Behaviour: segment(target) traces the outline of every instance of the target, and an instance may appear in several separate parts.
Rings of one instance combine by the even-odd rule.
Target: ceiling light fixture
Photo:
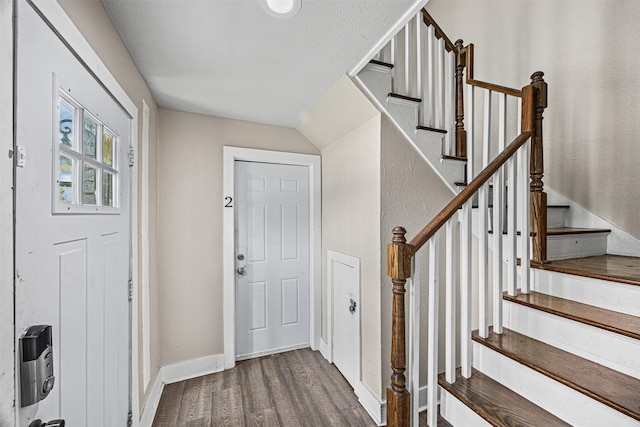
[[[263,10],[272,16],[279,18],[290,18],[296,15],[300,11],[301,7],[301,0],[259,0]]]

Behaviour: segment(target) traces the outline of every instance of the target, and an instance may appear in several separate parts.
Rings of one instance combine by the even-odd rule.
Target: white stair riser
[[[474,367],[539,406],[558,417],[575,426],[596,427],[608,426],[625,427],[638,427],[639,422],[603,404],[548,377],[478,343],[474,341]]]
[[[391,77],[390,72],[381,71],[380,67],[368,65],[355,77],[359,86],[377,102],[379,108],[387,113],[393,120],[405,136],[414,146],[427,162],[453,191],[458,192],[454,182],[463,182],[465,178],[465,170],[466,166],[463,162],[442,161],[444,134],[436,132],[416,132],[418,121],[418,104],[396,99],[389,100],[388,95],[391,89],[390,81]]]
[[[640,316],[640,286],[631,285],[609,281],[537,269],[532,269],[534,290],[538,292],[614,311],[636,316]]]
[[[557,236],[547,236],[547,259],[554,260],[566,259],[602,255],[607,252],[607,233],[590,233],[586,234],[565,235]]]
[[[510,329],[530,337],[613,369],[640,379],[640,341],[618,334],[578,322],[505,300],[503,305],[504,311],[504,326]]]
[[[440,413],[452,426],[477,427],[490,427],[491,425],[462,402],[442,388],[440,388],[441,394]]]
[[[547,208],[547,227],[552,228],[560,228],[566,226],[566,213],[569,208]]]

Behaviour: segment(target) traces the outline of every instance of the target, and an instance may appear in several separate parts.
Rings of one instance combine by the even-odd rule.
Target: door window
[[[55,175],[53,193],[53,213],[119,213],[118,192],[118,166],[116,162],[119,142],[117,134],[84,107],[61,89],[57,96],[57,106],[54,119],[57,129],[54,141],[55,162],[54,167]]]

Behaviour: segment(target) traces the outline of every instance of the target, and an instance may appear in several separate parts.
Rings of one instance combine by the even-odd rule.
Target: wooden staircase
[[[547,205],[543,184],[542,114],[546,106],[547,86],[540,72],[533,74],[531,83],[520,90],[476,80],[473,75],[473,45],[452,42],[424,9],[356,77],[356,81],[394,122],[421,155],[457,195],[424,229],[408,242],[403,227],[395,227],[388,249],[388,273],[393,282],[392,367],[391,387],[387,390],[387,425],[474,426],[640,426],[640,258],[607,254],[609,229],[584,227],[566,222],[567,205]],[[428,291],[427,365],[419,367],[420,317],[420,292]],[[419,413],[418,387],[421,369],[427,369],[427,412]],[[515,109],[508,99],[517,100],[516,135],[507,135],[508,112]],[[484,94],[484,116],[474,115],[476,89]],[[424,284],[413,275],[420,263],[428,264],[429,275]],[[440,336],[445,334],[444,367],[438,365]],[[439,292],[447,294],[444,315],[440,315]],[[472,234],[478,238],[476,260],[472,259]],[[472,304],[478,313],[476,330],[472,332]],[[492,116],[492,101],[498,95],[498,118]],[[429,247],[427,262],[419,258],[422,246]],[[412,296],[405,315],[405,293],[408,287]],[[489,274],[489,251],[493,251],[493,278]],[[445,272],[439,273],[440,257],[446,258]],[[478,265],[477,277],[472,277],[471,262]],[[473,287],[477,287],[477,301],[471,297]],[[447,241],[441,251],[439,234]],[[528,260],[522,266],[517,258]]]

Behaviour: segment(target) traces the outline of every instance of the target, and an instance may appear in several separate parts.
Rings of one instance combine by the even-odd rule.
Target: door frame
[[[43,0],[26,0],[96,79],[124,110],[128,114],[130,123],[130,150],[134,156],[138,149],[138,108],[108,69],[57,1]],[[129,239],[131,251],[130,258],[130,278],[133,282],[130,305],[130,332],[131,346],[129,355],[130,373],[130,398],[133,426],[139,425],[140,413],[139,403],[138,354],[138,273],[139,269],[138,250],[138,221],[138,180],[137,163],[131,168],[130,183],[130,234]],[[12,248],[16,245],[12,234]],[[17,419],[17,408],[13,410]],[[14,330],[16,325],[12,322]],[[11,63],[13,68],[13,57]],[[17,98],[17,93],[13,95]]]
[[[235,161],[246,161],[305,166],[309,167],[310,263],[310,299],[309,303],[310,327],[310,346],[312,350],[318,350],[321,332],[321,313],[322,305],[321,288],[322,284],[321,275],[321,263],[322,259],[321,244],[321,159],[319,155],[313,155],[224,146],[223,151],[223,197],[235,197]],[[224,334],[224,350],[225,370],[235,367],[236,332],[235,293],[235,205],[231,208],[225,208],[226,203],[223,198],[223,268],[223,312]]]

